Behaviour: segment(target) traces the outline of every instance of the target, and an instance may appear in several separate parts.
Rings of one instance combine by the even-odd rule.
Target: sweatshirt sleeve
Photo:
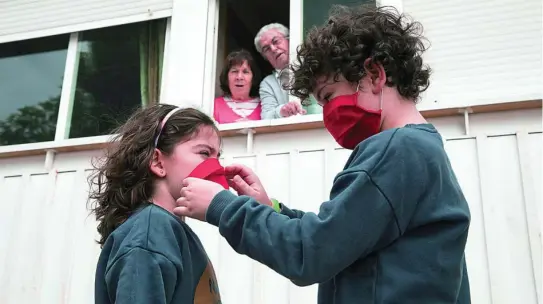
[[[261,102],[262,108],[261,118],[264,120],[267,119],[272,119],[281,118],[280,111],[283,105],[279,103],[273,92],[272,88],[265,78],[261,83],[259,89],[259,94]]]
[[[152,252],[142,248],[137,247],[132,249],[114,262],[110,268],[106,273],[106,282],[111,301],[118,304],[159,303],[170,303],[172,299],[177,279],[177,269],[171,261],[159,253]]]
[[[292,219],[295,218],[300,218],[306,213],[302,211],[295,209],[291,209],[284,205],[285,204],[280,203],[281,212],[280,213],[287,216]]]
[[[239,197],[228,191],[223,191],[216,195],[208,208],[206,220],[210,223],[219,227],[219,231],[226,239],[234,250],[266,265],[299,286],[304,286],[326,281],[360,258],[367,255],[377,248],[384,247],[398,237],[399,230],[395,216],[388,200],[365,171],[356,171],[343,174],[337,177],[331,193],[331,200],[322,204],[318,214],[307,212],[299,218],[293,218],[276,212],[271,208],[260,204],[250,197],[244,196]]]

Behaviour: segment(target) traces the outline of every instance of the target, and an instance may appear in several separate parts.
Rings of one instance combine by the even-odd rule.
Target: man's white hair
[[[268,31],[274,29],[281,33],[287,40],[289,36],[289,29],[283,25],[278,23],[272,23],[267,25],[266,25],[261,28],[256,35],[254,41],[255,46],[258,52],[262,54],[262,48],[260,45],[260,41],[263,35]]]

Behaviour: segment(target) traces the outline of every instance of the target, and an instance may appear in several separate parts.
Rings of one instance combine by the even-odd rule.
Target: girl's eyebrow
[[[220,157],[220,155],[222,151],[217,151],[217,149],[216,149],[211,146],[207,144],[198,144],[193,147],[195,148],[205,148],[209,150],[213,154],[217,153]]]

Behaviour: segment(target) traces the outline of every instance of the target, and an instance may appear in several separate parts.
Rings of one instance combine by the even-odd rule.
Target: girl
[[[169,105],[156,105],[138,111],[120,128],[103,161],[97,167],[97,171],[90,179],[92,187],[90,199],[95,201],[92,211],[96,215],[102,250],[98,261],[95,280],[95,303],[220,303],[220,297],[212,265],[198,237],[184,222],[171,213],[180,194],[182,180],[189,175],[215,181],[227,188],[224,171],[218,162],[220,143],[219,132],[211,118],[196,109],[182,109]]]

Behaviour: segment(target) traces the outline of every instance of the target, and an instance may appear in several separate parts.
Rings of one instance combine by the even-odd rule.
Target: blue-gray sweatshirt
[[[219,290],[213,268],[200,241],[193,231],[183,222],[167,211],[156,205],[147,204],[117,228],[107,239],[101,252],[97,266],[95,281],[95,303],[100,304],[114,303],[119,304],[164,304],[168,303],[177,304],[192,304],[196,303],[215,304],[221,304]]]
[[[213,199],[206,215],[206,221],[217,226],[234,250],[266,265],[299,286],[319,283],[318,303],[325,304],[382,303],[421,304],[470,303],[470,293],[464,253],[470,220],[469,208],[445,152],[441,136],[431,124],[422,124],[387,130],[363,141],[352,153],[344,169],[335,178],[329,201],[323,203],[318,214],[289,209],[283,205],[281,214],[247,196],[237,196],[228,191],[222,191]]]

